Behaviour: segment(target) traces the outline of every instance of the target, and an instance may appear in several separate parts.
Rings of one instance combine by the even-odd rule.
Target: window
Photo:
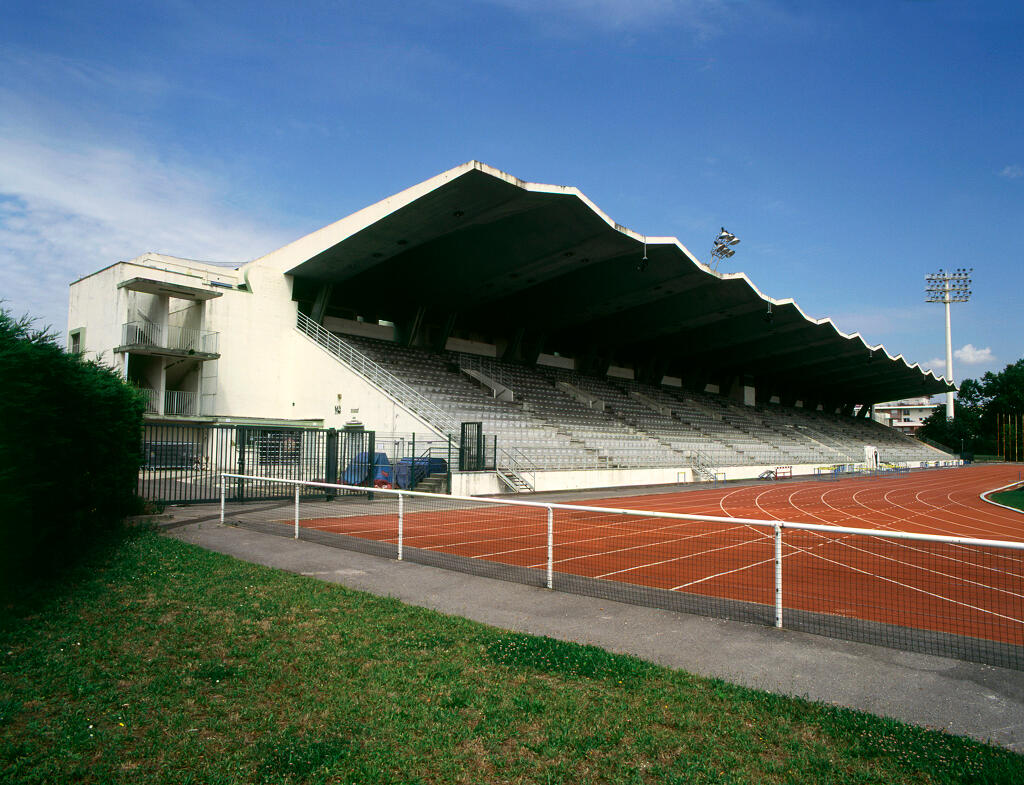
[[[69,342],[68,351],[72,354],[80,354],[84,349],[84,343],[83,338],[85,330],[80,328],[69,333]]]

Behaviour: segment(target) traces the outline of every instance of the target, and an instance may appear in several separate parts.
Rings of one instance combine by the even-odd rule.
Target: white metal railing
[[[397,531],[398,559],[402,558],[404,542],[403,511],[405,498],[435,499],[450,510],[452,501],[471,502],[475,504],[502,505],[545,509],[547,513],[547,555],[545,567],[547,588],[553,588],[554,561],[553,556],[554,534],[554,512],[558,510],[606,515],[616,515],[656,519],[746,526],[765,531],[765,536],[773,539],[774,626],[781,628],[783,624],[783,534],[786,530],[813,532],[828,535],[876,538],[882,540],[909,541],[995,549],[1006,551],[1024,551],[1024,542],[1017,542],[850,527],[737,517],[698,515],[638,509],[614,508],[508,499],[436,494],[392,489],[385,489],[227,473],[221,473],[220,522],[225,522],[227,480],[250,480],[264,483],[269,482],[294,487],[294,538],[298,540],[300,529],[300,490],[304,488],[349,491],[399,497]],[[1024,634],[1024,620],[996,614],[1020,626]],[[323,510],[318,508],[317,516],[323,516]]]
[[[139,321],[124,323],[122,327],[122,345],[161,348],[179,351],[208,353],[217,354],[219,339],[218,333],[197,329]]]
[[[540,469],[523,451],[515,447],[503,448],[498,450],[497,470],[501,473],[508,473],[515,477],[532,491],[536,488],[536,472]]]
[[[301,312],[297,312],[297,329],[398,402],[420,416],[442,435],[459,432],[459,422],[448,413],[389,371],[367,357]]]
[[[698,450],[694,448],[691,452],[691,465],[695,474],[699,473],[711,480],[716,480],[718,475],[717,468],[711,458]]]
[[[514,392],[515,388],[515,379],[507,370],[503,369],[492,359],[481,356],[462,352],[457,352],[458,364],[461,369],[467,369],[479,371],[501,385]]]
[[[144,397],[146,406],[145,411],[148,414],[160,414],[159,403],[160,398],[159,391],[149,388],[136,388],[139,393]]]
[[[166,390],[164,396],[164,414],[171,415],[188,415],[193,416],[198,414],[198,394],[194,392]]]

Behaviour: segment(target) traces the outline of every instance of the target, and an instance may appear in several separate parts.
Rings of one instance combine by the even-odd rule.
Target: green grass
[[[101,554],[63,584],[7,603],[0,618],[0,781],[26,783],[587,783],[867,783],[1024,782],[1024,758],[994,747],[856,712],[771,695],[677,672],[595,648],[507,632],[309,579],[247,564],[144,531]]]
[[[989,494],[989,498],[1001,504],[1016,508],[1024,511],[1024,488],[1018,488],[1018,489]]]

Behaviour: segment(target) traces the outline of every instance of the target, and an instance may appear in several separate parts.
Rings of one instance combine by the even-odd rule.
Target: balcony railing
[[[215,354],[218,349],[218,333],[191,328],[169,325],[163,325],[137,321],[122,324],[122,346],[138,346],[188,352],[195,352]]]
[[[145,413],[150,414],[159,414],[159,391],[153,389],[143,388],[137,388],[139,393],[144,396],[146,404]]]
[[[186,415],[193,416],[198,414],[198,401],[199,397],[197,393],[193,392],[166,390],[164,398],[164,415]]]
[[[199,394],[195,392],[166,390],[163,396],[163,411],[159,408],[160,396],[160,391],[148,388],[136,388],[140,394],[144,397],[146,405],[145,414],[194,416],[199,414]]]

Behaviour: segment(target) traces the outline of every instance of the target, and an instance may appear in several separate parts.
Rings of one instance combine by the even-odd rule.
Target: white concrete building
[[[875,420],[909,435],[913,435],[919,430],[923,423],[941,404],[932,402],[928,395],[874,404],[873,415]]]
[[[71,284],[68,348],[112,365],[148,395],[147,420],[156,421],[290,424],[341,428],[352,420],[385,432],[433,433],[433,429],[296,329],[297,309],[290,295],[290,282],[264,259],[237,269],[150,253],[127,262],[119,262]]]

